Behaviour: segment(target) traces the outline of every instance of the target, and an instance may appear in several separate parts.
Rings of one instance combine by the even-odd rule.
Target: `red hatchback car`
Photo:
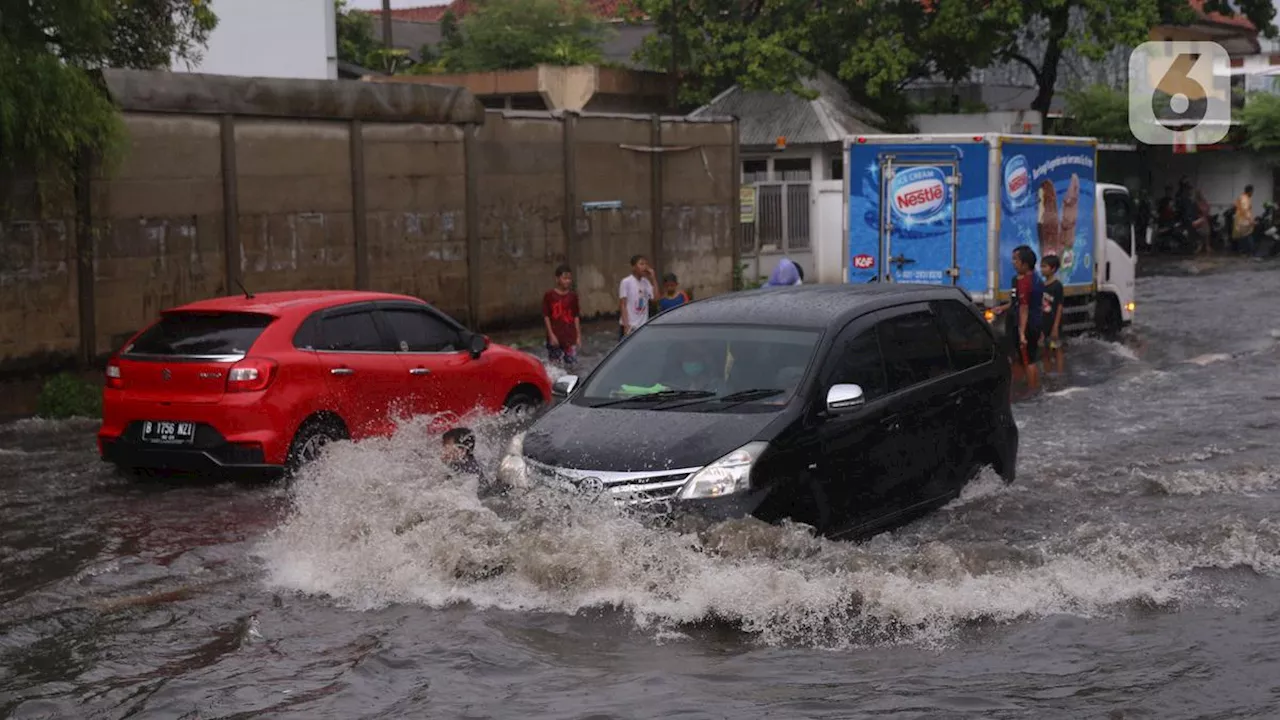
[[[473,411],[534,410],[551,400],[550,381],[543,365],[529,354],[491,343],[416,297],[353,291],[297,291],[215,298],[164,311],[157,321],[134,336],[107,363],[102,425],[97,438],[101,458],[125,470],[156,469],[185,471],[248,470],[277,474],[305,463],[326,441],[391,434],[398,418],[416,415],[464,415]]]

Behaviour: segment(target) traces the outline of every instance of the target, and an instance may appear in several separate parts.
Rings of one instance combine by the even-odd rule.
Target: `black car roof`
[[[953,287],[910,284],[869,283],[853,285],[844,284],[767,287],[749,291],[726,293],[676,307],[653,318],[649,324],[754,324],[784,327],[827,327],[834,324],[843,324],[857,316],[886,307],[908,303],[944,299],[969,300],[962,290]]]

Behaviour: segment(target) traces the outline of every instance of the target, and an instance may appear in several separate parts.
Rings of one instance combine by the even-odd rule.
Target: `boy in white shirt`
[[[636,255],[631,258],[631,273],[622,280],[619,287],[620,326],[619,333],[620,339],[637,329],[649,319],[650,304],[655,297],[656,277],[645,256]]]

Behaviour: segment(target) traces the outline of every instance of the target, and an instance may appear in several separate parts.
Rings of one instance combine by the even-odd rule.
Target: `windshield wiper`
[[[786,390],[777,388],[756,388],[739,391],[722,396],[718,400],[722,402],[743,402],[770,397],[787,392]]]
[[[785,393],[787,390],[776,388],[758,388],[739,391],[717,398],[717,402],[725,403],[716,409],[721,410],[736,406],[744,403],[763,399]]]
[[[717,393],[709,391],[687,390],[670,389],[655,392],[639,394],[627,397],[614,399],[592,405],[593,408],[607,407],[630,402],[645,401],[653,402],[680,399],[704,398],[713,396]]]

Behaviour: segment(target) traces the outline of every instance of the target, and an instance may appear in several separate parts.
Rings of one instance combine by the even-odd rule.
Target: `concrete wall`
[[[14,369],[25,369],[74,355],[78,349],[79,327],[77,303],[77,265],[75,261],[75,211],[70,192],[61,193],[50,190],[42,198],[34,183],[28,179],[7,178],[0,187],[10,202],[0,222],[0,358]]]
[[[466,257],[467,231],[464,131],[458,126],[413,124],[367,124],[363,130],[368,205],[367,224],[371,285],[386,291],[412,295],[428,300],[449,314],[462,318],[467,314],[468,281]]]
[[[75,198],[39,206],[16,184],[0,188],[11,215],[0,223],[0,370],[47,363],[49,357],[86,361],[113,351],[166,307],[237,291],[238,280],[252,291],[362,287],[419,296],[472,326],[488,329],[539,322],[541,295],[552,285],[554,266],[568,261],[575,269],[584,315],[617,312],[617,287],[632,254],[643,253],[701,297],[731,290],[737,201],[736,139],[733,124],[664,118],[656,135],[653,117],[488,112],[482,125],[126,112],[130,146],[122,164],[89,183],[87,261],[79,261]],[[92,268],[91,282],[81,284],[77,267]],[[92,321],[91,338],[82,338],[81,327]],[[592,202],[615,203],[617,208],[594,209]],[[653,144],[666,145],[668,152],[649,152]]]
[[[125,116],[131,144],[110,182],[93,184],[93,214],[96,239],[93,246],[95,343],[98,348],[117,348],[127,336],[165,307],[225,293],[224,271],[220,122],[211,118],[137,114]]]

